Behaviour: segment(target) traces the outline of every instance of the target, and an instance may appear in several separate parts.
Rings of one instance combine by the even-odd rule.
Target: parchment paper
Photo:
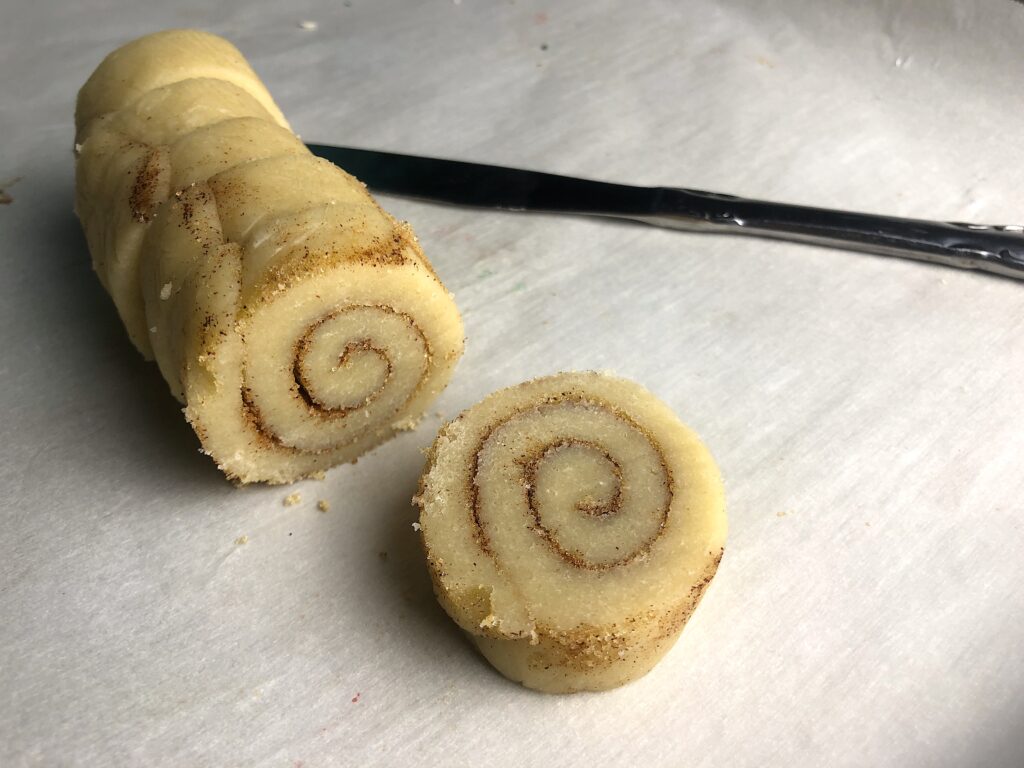
[[[465,315],[468,346],[453,383],[420,427],[317,483],[235,490],[203,455],[156,369],[134,352],[94,274],[72,210],[73,96],[97,63],[115,45],[159,27],[196,26],[229,36],[250,59],[299,133],[313,140],[493,162],[625,182],[685,186],[793,202],[939,219],[1018,224],[1024,217],[1023,7],[1015,2],[750,0],[325,2],[2,2],[0,6],[0,180],[12,201],[0,207],[0,488],[0,765],[9,766],[935,766],[1024,766],[1024,283],[908,262],[749,239],[707,237],[578,219],[468,211],[384,198],[385,207],[410,221]],[[427,446],[441,423],[497,388],[560,369],[610,369],[647,385],[705,437],[727,480],[731,533],[721,570],[679,643],[648,678],[609,694],[549,697],[509,684],[480,660],[433,601],[408,506]],[[281,504],[296,489],[302,504]]]

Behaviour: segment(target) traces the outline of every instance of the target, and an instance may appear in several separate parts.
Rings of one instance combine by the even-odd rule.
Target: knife
[[[691,232],[750,235],[910,259],[1024,279],[1024,225],[987,225],[919,220],[769,202],[683,188],[634,186],[499,166],[321,144],[307,144],[312,153],[345,169],[374,191],[461,206],[519,211],[609,217]]]

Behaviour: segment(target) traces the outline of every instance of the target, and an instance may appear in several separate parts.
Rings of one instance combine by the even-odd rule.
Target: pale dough
[[[239,481],[288,482],[353,459],[414,422],[447,383],[463,347],[463,330],[456,304],[427,261],[409,227],[386,214],[356,179],[312,154],[292,132],[262,83],[234,46],[216,35],[175,29],[140,38],[109,54],[82,88],[76,108],[76,210],[84,228],[96,272],[113,299],[132,341],[147,358],[154,358],[206,451],[228,476]]]
[[[662,403],[636,383],[595,373],[570,373],[539,379],[493,394],[444,427],[431,450],[416,501],[421,509],[419,525],[436,594],[442,606],[500,672],[528,687],[551,692],[602,690],[632,681],[649,671],[674,643],[714,576],[724,551],[726,520],[722,482],[714,460],[699,439]]]

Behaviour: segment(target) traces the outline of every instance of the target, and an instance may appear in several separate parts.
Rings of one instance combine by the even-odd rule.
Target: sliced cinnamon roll
[[[200,31],[176,30],[143,37],[109,54],[81,90],[76,111],[76,204],[97,273],[113,299],[131,339],[145,356],[155,359],[207,452],[228,476],[239,481],[288,482],[355,458],[413,422],[447,383],[463,348],[462,325],[455,303],[424,256],[410,228],[384,213],[357,179],[311,154],[290,129],[259,79],[231,43]]]
[[[435,592],[442,606],[500,673],[531,688],[551,692],[602,690],[625,684],[647,673],[675,642],[715,573],[723,553],[726,531],[723,489],[716,465],[701,441],[661,402],[636,383],[595,373],[566,373],[522,384],[493,394],[444,427],[432,447],[415,502],[420,506],[420,529]]]

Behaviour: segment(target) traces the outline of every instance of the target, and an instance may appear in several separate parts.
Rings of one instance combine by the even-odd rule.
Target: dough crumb
[[[237,545],[243,545],[249,542],[249,537],[246,535],[242,535],[236,539],[234,543]]]
[[[302,498],[300,492],[294,492],[285,497],[283,501],[283,505],[287,507],[294,506],[300,503]]]
[[[412,416],[406,419],[395,422],[392,426],[397,431],[411,431],[415,429],[423,418],[421,414],[420,416]],[[369,411],[366,411],[364,415],[369,416]]]
[[[309,479],[321,481],[326,479],[326,470],[317,470],[309,475]]]
[[[377,554],[379,558],[382,562],[386,562],[388,555],[387,551],[382,551]]]
[[[318,501],[317,506],[320,511],[325,513],[329,511],[330,505],[328,501],[322,499]]]

